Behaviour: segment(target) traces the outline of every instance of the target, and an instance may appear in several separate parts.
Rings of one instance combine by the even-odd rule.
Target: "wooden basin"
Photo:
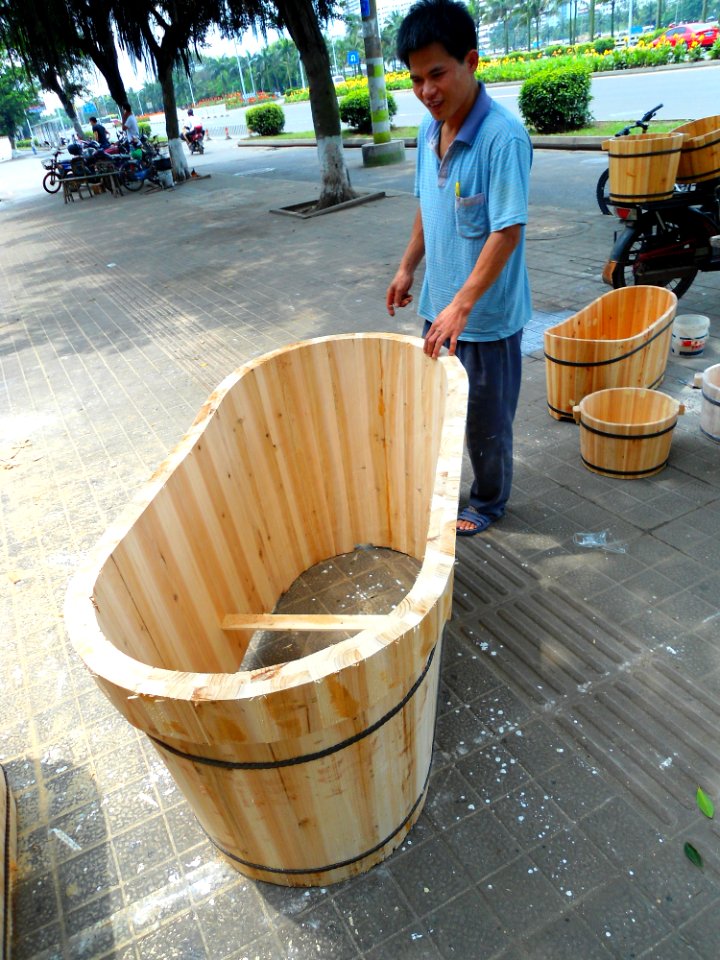
[[[187,435],[156,472],[126,515],[110,528],[69,587],[64,614],[72,641],[103,691],[128,721],[149,735],[212,842],[243,874],[286,885],[325,885],[364,871],[396,848],[421,812],[431,760],[442,629],[450,614],[457,509],[467,394],[466,375],[456,358],[427,359],[420,339],[391,335],[360,334],[308,341],[268,354],[228,377],[206,402]],[[279,597],[312,565],[368,543],[405,553],[422,563],[416,581],[404,599],[386,615],[273,615]],[[240,665],[251,636],[258,629],[352,631],[352,635],[299,659],[247,672]]]

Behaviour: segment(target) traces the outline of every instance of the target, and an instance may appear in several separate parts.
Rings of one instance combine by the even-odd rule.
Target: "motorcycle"
[[[184,133],[183,137],[188,145],[191,154],[204,154],[204,140],[205,132],[202,127],[196,127],[192,130],[186,129]]]
[[[609,169],[605,169],[599,178],[596,187],[596,200],[603,215],[612,215],[612,209],[609,198],[608,182],[609,180]],[[614,134],[616,138],[631,135],[632,131],[638,129],[643,133],[647,132],[650,122],[664,105],[662,103],[645,113],[643,117]]]
[[[615,242],[602,274],[604,281],[615,288],[642,284],[666,287],[680,298],[687,292],[699,272],[720,271],[720,180],[692,184],[689,188],[675,189],[669,200],[643,203],[631,208],[617,207],[617,214],[624,223],[623,229],[615,234]]]

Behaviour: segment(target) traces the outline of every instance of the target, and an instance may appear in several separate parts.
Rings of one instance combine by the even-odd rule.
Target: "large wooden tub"
[[[573,419],[573,407],[587,395],[606,388],[631,387],[653,388],[659,385],[663,378],[669,354],[673,321],[677,306],[677,296],[664,288],[642,285],[613,290],[598,298],[574,315],[544,332],[544,348],[548,410],[555,419]]]
[[[442,629],[450,613],[457,510],[467,392],[465,373],[456,358],[427,359],[417,338],[369,334],[311,340],[271,353],[230,375],[205,404],[186,437],[152,477],[127,515],[110,529],[69,586],[65,620],[74,645],[102,689],[128,721],[149,735],[212,842],[243,874],[288,885],[328,884],[364,871],[396,848],[421,812],[431,760]],[[308,567],[368,542],[407,554],[422,563],[414,586],[394,610],[385,616],[273,616],[276,601]],[[251,671],[238,669],[250,638],[257,629],[352,630],[352,636],[297,660]]]

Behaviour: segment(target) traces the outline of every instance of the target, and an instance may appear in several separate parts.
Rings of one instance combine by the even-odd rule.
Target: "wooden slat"
[[[370,629],[381,630],[388,626],[388,615],[359,615],[265,614],[230,614],[225,616],[222,622],[222,629],[227,631],[240,630],[258,630],[281,631],[289,630],[310,631],[341,631]]]

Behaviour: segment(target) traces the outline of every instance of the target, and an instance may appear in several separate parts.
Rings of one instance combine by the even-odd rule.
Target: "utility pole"
[[[391,139],[390,120],[387,98],[383,58],[377,17],[376,0],[360,0],[368,83],[373,140],[373,144],[365,144],[362,148],[363,162],[364,166],[374,166],[385,165],[405,161],[404,141]]]

